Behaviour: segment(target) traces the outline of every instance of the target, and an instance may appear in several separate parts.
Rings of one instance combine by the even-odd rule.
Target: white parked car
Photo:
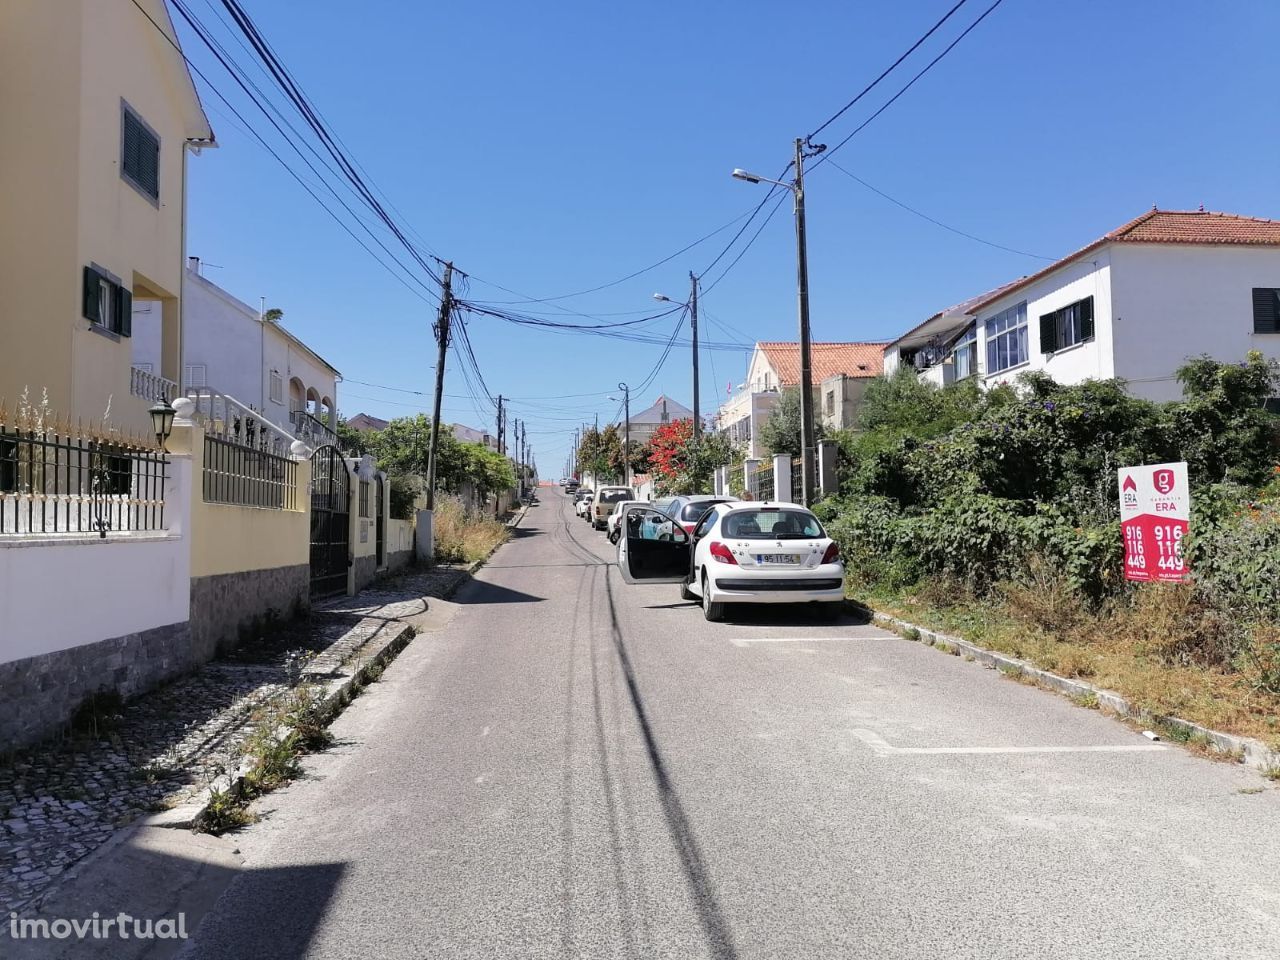
[[[616,544],[620,538],[620,521],[625,507],[634,505],[648,507],[650,502],[635,500],[621,500],[613,504],[613,510],[609,515],[606,522],[606,530],[608,538],[611,543]]]
[[[630,501],[635,499],[635,492],[628,486],[602,486],[595,493],[590,503],[587,518],[595,530],[604,530],[609,516],[613,509],[614,504],[623,501]]]
[[[618,565],[626,583],[679,582],[684,599],[700,601],[707,621],[722,620],[727,603],[821,603],[834,614],[844,607],[844,568],[836,542],[830,539],[814,514],[798,504],[747,501],[715,504],[701,519],[691,534],[672,524],[669,517],[642,506],[625,506],[619,527],[626,532],[618,544]],[[660,538],[659,522],[664,520],[668,539]]]
[[[575,495],[575,511],[578,517],[586,517],[586,511],[591,501],[594,492],[589,488],[580,488]]]

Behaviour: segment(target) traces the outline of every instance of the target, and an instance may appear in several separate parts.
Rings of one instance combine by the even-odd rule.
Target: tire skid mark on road
[[[877,756],[886,757],[896,756],[1045,754],[1108,753],[1164,752],[1167,748],[1157,744],[1068,745],[1012,746],[894,747],[873,731],[859,728],[848,731],[868,746]]]
[[[626,645],[618,615],[610,568],[605,568],[605,585],[611,636],[633,710],[639,725],[669,833],[686,879],[693,906],[712,957],[722,960],[737,960],[738,956],[730,929],[715,891],[715,885],[698,843],[691,823],[656,739]]]

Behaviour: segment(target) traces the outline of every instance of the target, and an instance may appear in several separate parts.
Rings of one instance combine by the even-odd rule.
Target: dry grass
[[[510,536],[509,528],[503,523],[492,518],[469,512],[457,498],[445,497],[438,500],[433,518],[435,545],[435,558],[437,562],[462,562],[469,563],[485,559]]]
[[[1146,585],[1127,596],[1095,607],[1045,571],[1033,571],[1024,584],[1002,584],[993,597],[975,598],[954,583],[940,583],[912,594],[875,597],[875,605],[904,619],[958,635],[986,647],[1023,659],[1060,675],[1083,679],[1124,696],[1136,707],[1155,716],[1175,716],[1224,732],[1257,738],[1280,749],[1280,696],[1273,679],[1280,674],[1280,634],[1275,628],[1234,625],[1202,602],[1188,586]],[[1246,654],[1230,658],[1226,651],[1241,648],[1244,634]]]

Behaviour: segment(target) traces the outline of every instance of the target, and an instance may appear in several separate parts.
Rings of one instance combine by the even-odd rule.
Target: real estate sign
[[[1118,472],[1121,516],[1125,549],[1125,572],[1127,580],[1145,582],[1184,582],[1189,575],[1182,550],[1190,521],[1190,497],[1186,462],[1120,468]]]

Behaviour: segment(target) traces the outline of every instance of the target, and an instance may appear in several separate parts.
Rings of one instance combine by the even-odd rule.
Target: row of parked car
[[[728,603],[814,603],[835,616],[844,606],[844,566],[837,547],[813,512],[795,503],[745,500],[720,495],[684,495],[641,501],[627,486],[603,486],[593,490],[565,483],[566,492],[573,496],[576,515],[605,533],[618,550],[617,562],[626,583],[679,583],[682,599],[699,602],[707,621],[723,620]]]

